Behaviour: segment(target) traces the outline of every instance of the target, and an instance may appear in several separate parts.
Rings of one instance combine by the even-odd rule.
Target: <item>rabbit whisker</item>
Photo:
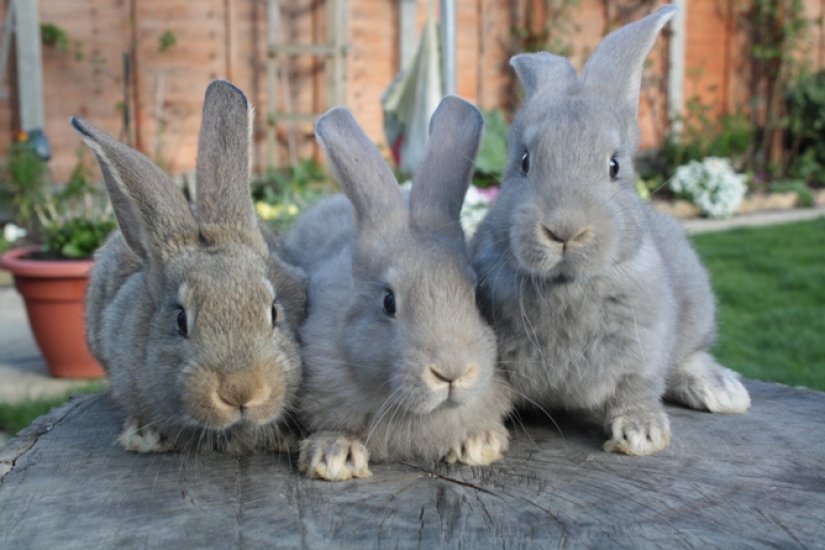
[[[532,399],[525,394],[511,387],[510,390],[516,395],[522,399],[528,402],[531,406],[536,409],[549,419],[555,427],[560,436],[564,441],[564,435],[559,425],[553,417],[550,412],[543,407],[536,401]],[[498,382],[502,384],[502,382]]]
[[[284,413],[285,418],[288,422],[288,431],[295,430],[301,439],[305,437],[304,427],[297,417],[297,413],[290,409],[284,409],[283,413]]]
[[[402,429],[407,433],[407,454],[411,455],[415,454],[414,450],[416,447],[415,443],[416,439],[414,431],[413,418],[408,414],[403,414],[400,420]],[[409,401],[411,401],[411,397],[408,395],[403,403],[405,407],[407,406]]]
[[[391,409],[396,397],[401,394],[402,388],[398,387],[387,396],[373,417],[374,419],[370,422],[368,427],[369,429],[365,439],[365,444],[368,444],[375,430],[379,425],[385,416]]]
[[[526,279],[521,278],[520,284],[518,288],[518,293],[519,305],[522,319],[527,329],[532,333],[532,338],[526,330],[525,334],[531,342],[538,353],[543,364],[547,367],[543,352],[539,340],[538,335],[533,324],[528,315],[524,303],[524,294]]]

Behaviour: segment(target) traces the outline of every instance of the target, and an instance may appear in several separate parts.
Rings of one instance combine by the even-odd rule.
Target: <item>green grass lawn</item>
[[[759,228],[742,229],[697,235],[692,239],[710,272],[718,301],[718,337],[714,352],[721,362],[748,377],[825,390],[825,217],[813,221]]]
[[[71,395],[101,391],[106,386],[103,381],[90,383],[76,388],[64,395],[55,397],[36,399],[13,404],[0,403],[0,431],[13,435],[29,425],[33,420],[68,401]]]

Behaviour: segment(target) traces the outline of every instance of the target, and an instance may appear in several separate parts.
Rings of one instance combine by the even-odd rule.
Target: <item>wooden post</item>
[[[671,24],[671,31],[668,44],[669,50],[669,63],[667,73],[667,88],[668,112],[672,133],[677,136],[681,133],[681,121],[684,105],[685,50],[686,36],[686,12],[688,8],[687,0],[675,0],[674,3],[678,9]]]
[[[131,66],[132,74],[123,76],[132,79],[132,91],[134,107],[133,110],[134,146],[138,151],[143,151],[142,126],[143,121],[141,99],[139,60],[138,52],[139,48],[138,39],[138,27],[137,0],[130,0],[129,9]]]
[[[234,47],[234,29],[232,13],[232,0],[224,0],[224,4],[225,50],[225,78],[231,82],[234,81],[233,67]]]
[[[488,24],[489,18],[484,0],[478,0],[477,14],[478,22],[478,42],[476,72],[476,104],[478,108],[483,110],[485,105],[484,98],[484,74]]]
[[[3,26],[2,42],[0,45],[0,83],[3,83],[0,87],[0,99],[6,99],[9,95],[8,89],[5,81],[8,62],[11,54],[11,38],[14,32],[14,2],[9,2],[6,8],[5,19]]]
[[[122,133],[125,138],[126,144],[131,147],[133,143],[131,118],[130,99],[131,65],[131,57],[129,51],[124,51],[122,55],[123,81],[123,99],[122,122],[123,126]]]
[[[332,52],[328,58],[327,68],[331,63],[330,80],[328,91],[329,100],[327,108],[346,104],[345,50],[346,44],[345,36],[348,30],[348,21],[347,12],[348,2],[344,0],[328,0],[327,12],[328,16],[328,23],[327,28],[330,35],[328,39]]]
[[[266,166],[268,170],[274,169],[278,164],[277,123],[277,55],[276,51],[280,17],[278,0],[267,0],[267,49],[266,72],[267,81],[266,108]]]

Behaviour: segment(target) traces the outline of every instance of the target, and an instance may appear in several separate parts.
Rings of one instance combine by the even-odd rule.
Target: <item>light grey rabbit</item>
[[[484,123],[477,109],[461,99],[445,97],[432,117],[429,141],[407,202],[382,156],[345,109],[333,109],[318,120],[315,134],[325,150],[329,165],[346,194],[327,199],[299,218],[287,239],[288,257],[309,273],[308,317],[301,330],[305,376],[299,400],[302,417],[312,435],[301,443],[299,466],[308,476],[332,480],[370,476],[368,460],[418,459],[458,461],[479,466],[499,460],[508,448],[509,436],[502,422],[511,405],[508,389],[495,370],[495,335],[482,318],[475,303],[475,276],[471,269],[459,218]]]
[[[199,449],[243,453],[258,449],[281,449],[290,438],[281,425],[300,382],[300,352],[294,330],[305,317],[305,282],[302,273],[269,253],[249,193],[252,109],[243,93],[228,82],[214,81],[206,91],[197,162],[197,202],[194,214],[182,193],[152,161],[79,118],[70,121],[97,156],[120,228],[97,253],[87,296],[88,342],[109,375],[113,397],[127,412],[127,421],[118,441],[125,449],[140,452]]]
[[[546,53],[516,55],[511,62],[525,90],[524,105],[513,120],[509,141],[509,156],[501,192],[471,243],[473,264],[479,276],[479,304],[497,332],[500,362],[523,405],[585,411],[601,416],[610,438],[604,449],[635,455],[655,453],[670,444],[670,425],[661,401],[662,395],[691,407],[718,412],[745,412],[751,400],[735,373],[719,365],[707,351],[715,336],[714,299],[707,275],[678,222],[651,209],[637,197],[632,159],[638,144],[637,114],[643,63],[661,29],[676,11],[666,5],[651,15],[606,36],[586,64],[580,79],[567,59]]]

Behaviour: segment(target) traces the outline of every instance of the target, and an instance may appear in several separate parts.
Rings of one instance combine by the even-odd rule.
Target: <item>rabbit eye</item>
[[[274,301],[272,302],[271,311],[271,321],[273,329],[276,326],[278,317],[277,312],[276,302]]]
[[[611,180],[615,180],[617,178],[620,166],[616,158],[611,156],[609,163],[609,172]]]
[[[521,170],[522,174],[526,175],[529,173],[530,165],[530,159],[529,152],[525,151],[521,159]]]
[[[384,313],[390,317],[394,317],[396,312],[396,306],[395,297],[393,291],[388,289],[385,293],[384,297],[383,304]]]
[[[183,307],[179,306],[178,310],[177,321],[178,334],[184,338],[188,337],[188,322],[186,313]]]

